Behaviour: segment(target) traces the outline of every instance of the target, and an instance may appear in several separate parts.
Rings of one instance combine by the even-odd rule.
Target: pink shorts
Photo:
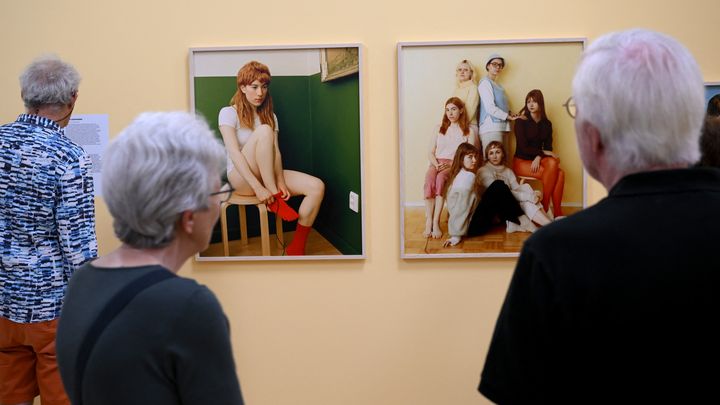
[[[436,168],[431,164],[429,167],[425,177],[424,192],[424,199],[431,199],[441,195],[444,185],[448,178],[450,173],[450,167],[452,164],[452,159],[437,159],[439,163],[446,163],[448,168],[438,172]]]
[[[4,318],[0,317],[0,403],[12,404],[32,401],[39,393],[43,405],[71,405],[62,384],[56,361],[55,338],[58,319],[50,321],[26,324],[13,322]]]

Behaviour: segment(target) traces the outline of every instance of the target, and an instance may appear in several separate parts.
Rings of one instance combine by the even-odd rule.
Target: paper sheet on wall
[[[77,114],[72,116],[69,123],[65,129],[65,134],[74,142],[83,148],[90,157],[92,161],[93,169],[92,173],[93,177],[95,197],[102,194],[101,171],[102,173],[102,156],[109,142],[108,114]]]

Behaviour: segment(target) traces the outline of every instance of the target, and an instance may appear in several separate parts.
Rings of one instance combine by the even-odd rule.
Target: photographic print
[[[717,95],[720,95],[720,82],[706,82],[705,85],[705,96],[706,106],[710,99]]]
[[[584,48],[585,39],[568,39],[398,43],[398,83],[400,150],[401,258],[516,257],[524,242],[537,228],[577,212],[586,206],[586,179],[577,148],[572,115],[574,107],[570,100],[572,76]]]
[[[326,48],[321,50],[321,79],[323,82],[346,76],[359,71],[359,55],[358,48],[346,48]]]
[[[191,110],[204,117],[227,151],[226,182],[235,190],[221,208],[221,217],[214,231],[210,246],[197,256],[197,260],[252,260],[357,259],[365,257],[364,242],[362,156],[361,78],[359,72],[360,44],[313,46],[193,48],[189,53]],[[357,55],[354,72],[335,76],[335,80],[323,81],[320,73],[327,68],[321,61],[334,52]],[[333,59],[338,67],[346,68],[342,61]]]

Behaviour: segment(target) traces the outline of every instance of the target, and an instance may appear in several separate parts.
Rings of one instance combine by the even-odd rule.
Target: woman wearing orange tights
[[[562,216],[562,200],[565,178],[564,172],[559,166],[560,160],[557,154],[552,151],[552,124],[546,117],[543,93],[536,89],[529,92],[525,99],[525,105],[520,113],[520,119],[515,121],[516,150],[513,161],[513,170],[517,176],[525,176],[539,179],[543,185],[542,205],[547,213],[551,200],[553,205],[553,213],[555,217]]]

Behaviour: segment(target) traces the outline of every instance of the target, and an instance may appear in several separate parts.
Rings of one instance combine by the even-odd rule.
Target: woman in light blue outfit
[[[501,142],[507,149],[507,142],[505,134],[510,131],[510,125],[509,121],[514,121],[519,116],[510,112],[506,94],[502,86],[497,83],[498,77],[506,65],[503,57],[498,54],[494,53],[488,57],[486,64],[487,75],[480,82],[478,86],[478,90],[480,97],[480,106],[479,129],[480,137],[483,150],[491,141],[496,141]]]

